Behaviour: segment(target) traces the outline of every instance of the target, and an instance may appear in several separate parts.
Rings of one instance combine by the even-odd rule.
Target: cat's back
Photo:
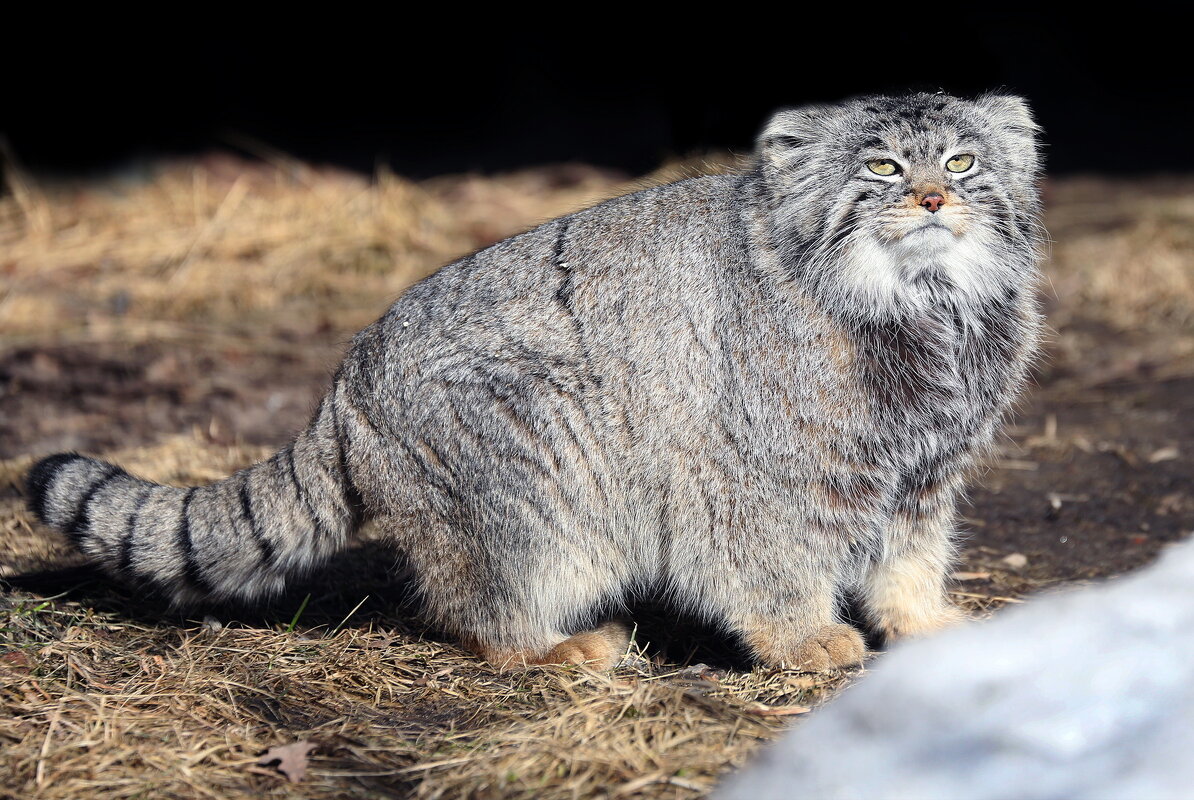
[[[407,290],[378,322],[361,332],[353,344],[363,361],[383,370],[391,380],[405,383],[419,375],[457,376],[483,369],[488,380],[524,380],[529,376],[574,372],[580,361],[634,349],[633,344],[660,339],[684,307],[700,308],[705,315],[716,313],[725,270],[746,263],[738,175],[699,177],[635,192],[546,223],[452,263]]]

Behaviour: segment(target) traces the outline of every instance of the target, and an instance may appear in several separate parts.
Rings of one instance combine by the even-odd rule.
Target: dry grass
[[[1050,183],[1048,226],[1055,240],[1049,273],[1059,297],[1064,300],[1053,323],[1063,328],[1077,316],[1100,318],[1123,331],[1194,330],[1194,184],[1188,179],[1126,183],[1108,180],[1078,179]]]
[[[405,285],[476,244],[462,227],[450,224],[447,207],[418,185],[387,175],[374,182],[349,174],[239,166],[218,161],[204,166],[177,164],[161,169],[153,180],[114,185],[63,187],[50,196],[24,185],[0,210],[2,267],[11,278],[0,304],[0,323],[10,335],[43,336],[53,330],[62,336],[109,321],[132,328],[138,323],[215,324],[237,318],[257,325],[270,316],[314,317],[325,324],[347,310],[362,325],[376,313],[377,299],[396,295]]]
[[[682,669],[685,657],[646,646],[610,675],[556,667],[502,675],[413,623],[384,559],[365,551],[263,610],[215,609],[185,617],[80,571],[74,555],[31,520],[22,505],[18,481],[30,458],[0,462],[0,577],[25,576],[0,597],[0,792],[23,798],[239,797],[300,794],[306,797],[697,797],[807,707],[815,707],[851,678],[770,670]],[[496,178],[465,176],[415,183],[388,174],[369,179],[276,159],[265,164],[216,157],[157,166],[151,173],[98,184],[42,185],[17,175],[0,203],[0,324],[4,344],[251,336],[268,348],[297,331],[351,332],[374,318],[403,287],[447,261],[540,221],[640,184],[584,167],[532,171]],[[1180,330],[1165,347],[1188,348],[1194,323],[1194,185],[1160,186],[1143,198],[1104,185],[1051,184],[1054,258],[1050,273],[1063,345],[1080,319],[1128,331]],[[103,454],[150,478],[177,483],[208,482],[260,457],[266,451],[195,436],[174,437],[140,449]],[[298,789],[256,759],[270,746],[304,740],[317,744],[308,776]],[[978,593],[957,595],[974,611],[989,612],[1005,602]],[[644,179],[659,182],[692,168],[680,165]],[[725,160],[696,167],[724,169]]]
[[[41,186],[16,171],[9,178],[11,193],[0,200],[0,326],[9,342],[49,337],[149,337],[235,325],[320,326],[353,332],[368,323],[406,286],[453,259],[546,220],[634,188],[683,174],[685,165],[673,165],[640,181],[578,165],[515,173],[498,180],[459,175],[418,184],[384,172],[374,178],[277,159],[272,163],[246,162],[215,155],[199,161],[169,163],[111,182]]]
[[[357,625],[337,631],[208,625],[149,625],[73,602],[48,602],[10,594],[0,605],[7,654],[0,661],[4,715],[0,729],[7,753],[0,780],[21,797],[246,797],[287,792],[276,771],[255,765],[258,755],[273,745],[306,740],[317,746],[302,794],[309,797],[371,796],[410,792],[419,797],[490,797],[691,796],[706,791],[715,777],[773,735],[782,718],[757,712],[807,701],[815,692],[784,673],[747,673],[696,678],[641,662],[606,675],[564,668],[501,674],[446,645],[423,641],[403,629],[383,631]]]

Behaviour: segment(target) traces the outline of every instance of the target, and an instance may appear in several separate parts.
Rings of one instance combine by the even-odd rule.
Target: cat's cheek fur
[[[1010,266],[999,261],[994,248],[995,235],[981,227],[975,227],[959,237],[946,230],[912,233],[904,240],[890,242],[871,237],[860,237],[841,259],[836,280],[842,301],[857,309],[857,314],[882,318],[898,317],[925,308],[934,301],[926,297],[917,279],[933,273],[952,284],[953,290],[969,303],[978,304],[1001,296],[1014,276]]]
[[[860,309],[858,313],[883,318],[894,316],[910,306],[910,286],[903,272],[903,265],[892,255],[891,246],[870,237],[863,237],[851,247],[840,262],[840,284],[846,296],[841,299],[844,304]]]

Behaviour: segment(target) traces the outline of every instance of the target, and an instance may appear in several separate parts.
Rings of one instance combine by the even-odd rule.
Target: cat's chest
[[[944,315],[927,315],[897,322],[878,322],[861,326],[854,334],[858,355],[857,364],[858,378],[880,410],[890,411],[921,405],[931,396],[939,397],[960,392],[959,375],[961,347],[959,325]]]
[[[985,331],[956,315],[941,311],[894,322],[874,324],[860,328],[855,335],[857,347],[856,375],[864,394],[867,409],[877,429],[889,440],[967,436],[997,409],[999,393],[995,388],[1003,384],[1012,366],[1009,359],[985,358],[991,351],[984,341]]]
[[[757,341],[744,337],[742,349],[727,348],[726,371],[730,388],[716,405],[716,434],[731,437],[742,449],[778,466],[809,458],[826,463],[902,470],[960,447],[964,450],[1000,408],[1013,369],[1011,344],[992,347],[982,337],[987,328],[1009,331],[1006,325],[992,326],[975,316],[967,319],[943,310],[897,321],[850,326],[828,317],[803,316],[804,324],[790,336],[781,336],[783,326],[774,325]]]

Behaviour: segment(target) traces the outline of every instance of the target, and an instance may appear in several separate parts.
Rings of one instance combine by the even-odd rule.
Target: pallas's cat
[[[157,586],[180,601],[257,597],[279,591],[289,575],[312,570],[351,544],[362,521],[373,520],[412,571],[430,620],[499,666],[586,660],[609,666],[626,645],[625,627],[601,616],[632,592],[661,590],[678,605],[724,625],[763,663],[815,670],[858,662],[865,649],[860,633],[839,616],[843,598],[854,599],[867,625],[886,637],[924,633],[956,618],[945,591],[956,501],[964,470],[982,453],[1023,383],[1042,327],[1033,294],[1039,256],[1037,127],[1020,98],[993,94],[970,101],[938,94],[913,94],[782,111],[769,120],[750,165],[736,174],[697,178],[641,191],[553,221],[453,263],[408,289],[379,320],[358,334],[307,429],[271,459],[206,487],[174,488],[143,481],[108,463],[74,454],[53,455],[34,466],[27,481],[32,510],[99,564],[131,582]]]

